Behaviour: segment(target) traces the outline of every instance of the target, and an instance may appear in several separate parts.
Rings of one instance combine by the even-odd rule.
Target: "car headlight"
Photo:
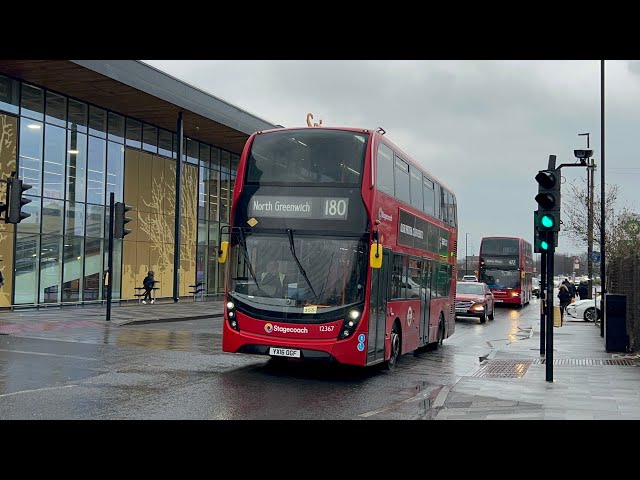
[[[485,299],[483,298],[476,298],[475,300],[474,298],[474,303],[484,303]]]

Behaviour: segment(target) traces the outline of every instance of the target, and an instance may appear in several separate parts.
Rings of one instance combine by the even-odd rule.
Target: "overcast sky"
[[[533,242],[533,212],[536,208],[537,183],[534,178],[538,170],[546,168],[549,154],[557,154],[557,163],[574,163],[573,148],[586,148],[586,138],[577,134],[589,132],[596,165],[600,166],[600,61],[525,60],[521,61],[457,60],[453,61],[401,60],[152,60],[147,62],[153,66],[267,121],[287,127],[306,126],[306,114],[310,112],[326,126],[384,127],[387,136],[428,170],[453,189],[457,197],[459,222],[459,257],[465,257],[465,242],[468,234],[469,255],[477,254],[480,238],[486,235],[516,235]],[[621,190],[617,207],[628,206],[640,212],[640,136],[636,133],[640,128],[640,61],[606,61],[605,84],[606,89],[605,172],[607,184],[617,184]],[[587,245],[574,245],[561,233],[558,251],[562,253],[586,253]],[[585,181],[586,168],[562,168],[566,183]],[[600,168],[596,172],[596,191],[600,191]]]

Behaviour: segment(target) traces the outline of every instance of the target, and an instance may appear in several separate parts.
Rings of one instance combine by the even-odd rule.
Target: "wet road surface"
[[[402,356],[395,370],[390,372],[380,367],[366,369],[297,363],[279,364],[261,356],[221,353],[221,318],[140,325],[113,326],[99,322],[83,322],[73,328],[26,331],[0,336],[0,418],[7,419],[364,419],[428,419],[439,394],[445,394],[462,376],[471,375],[478,367],[481,359],[500,346],[528,336],[532,325],[538,321],[539,306],[536,300],[522,309],[498,308],[495,320],[482,324],[475,318],[458,318],[454,335],[435,351],[422,351]]]

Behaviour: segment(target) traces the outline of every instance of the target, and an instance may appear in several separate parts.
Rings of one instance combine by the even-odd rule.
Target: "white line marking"
[[[28,351],[12,350],[0,349],[0,352],[17,353],[27,354],[34,355],[53,356],[73,359],[86,360],[95,361],[98,359],[85,357],[57,354],[50,353],[36,352]]]
[[[46,387],[38,389],[28,390],[21,391],[4,394],[0,394],[0,398],[24,393],[39,392],[39,391],[52,390],[63,388],[69,388],[78,386],[76,385],[62,385],[64,386],[52,387]]]

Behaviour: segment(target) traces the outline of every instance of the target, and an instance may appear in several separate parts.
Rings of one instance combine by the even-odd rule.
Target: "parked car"
[[[578,300],[566,307],[566,312],[569,316],[587,321],[594,321],[600,318],[600,304],[601,296],[597,296],[595,300],[591,299]]]
[[[462,279],[462,281],[467,282],[467,281],[472,282],[478,282],[478,278],[474,275],[464,275]]]
[[[490,320],[494,320],[495,308],[495,299],[493,294],[487,285],[481,282],[474,282],[464,281],[456,284],[455,317],[476,317],[480,319],[480,323],[485,323],[487,316]]]

